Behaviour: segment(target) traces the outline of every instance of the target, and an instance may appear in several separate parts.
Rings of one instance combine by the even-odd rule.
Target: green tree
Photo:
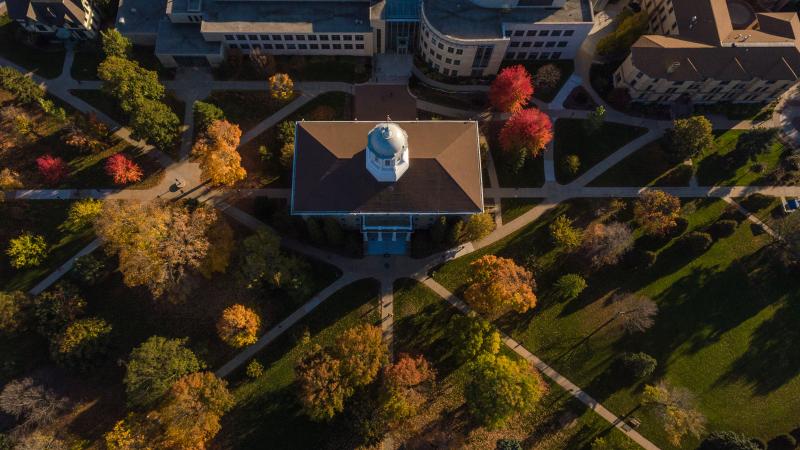
[[[504,356],[483,354],[471,363],[470,370],[471,378],[465,389],[465,396],[468,409],[473,417],[481,424],[491,429],[500,428],[513,414],[529,412],[545,393],[545,385],[542,379],[525,360],[513,360]]]
[[[98,77],[104,81],[103,89],[117,99],[122,110],[129,114],[136,109],[146,100],[161,100],[165,92],[164,86],[159,82],[157,73],[140,67],[137,62],[116,56],[112,56],[105,59],[98,67]]]
[[[54,360],[66,366],[86,370],[96,363],[98,358],[104,355],[108,349],[110,342],[112,327],[105,319],[93,317],[78,320],[69,324],[51,343],[51,353]]]
[[[675,161],[682,161],[686,159],[697,155],[712,147],[714,141],[711,122],[706,118],[702,116],[693,116],[686,119],[677,119],[673,121],[673,128],[669,133],[670,147]]]
[[[584,278],[577,274],[565,274],[559,278],[554,285],[554,293],[560,298],[564,300],[572,300],[578,297],[587,287],[587,283]]]
[[[556,245],[568,251],[574,250],[580,246],[582,241],[582,234],[580,230],[572,225],[572,220],[564,215],[559,215],[549,226],[550,235]]]
[[[581,166],[581,162],[579,156],[573,154],[569,154],[564,157],[562,161],[562,169],[568,174],[573,176],[577,174]]]
[[[481,318],[472,312],[470,315],[454,315],[449,322],[447,336],[458,360],[462,363],[476,359],[480,355],[486,354],[495,355],[500,351],[501,340],[499,332],[494,328],[490,322]]]
[[[130,40],[125,37],[117,30],[113,28],[109,28],[100,32],[103,52],[106,57],[111,57],[128,58],[132,49],[132,44]]]
[[[585,129],[588,135],[593,135],[600,131],[604,124],[605,120],[606,112],[605,108],[601,105],[594,110],[589,113],[587,119],[584,123]]]
[[[345,330],[338,338],[332,350],[332,355],[342,362],[341,366],[342,374],[351,386],[355,387],[368,384],[374,380],[380,370],[388,361],[388,350],[386,345],[383,341],[381,329],[377,326],[363,324]]]
[[[45,92],[43,88],[35,81],[31,78],[11,67],[0,67],[0,87],[10,92],[15,96],[17,101],[21,103],[35,103],[44,98]]]
[[[319,421],[329,420],[344,409],[344,401],[352,395],[352,387],[345,381],[341,361],[333,357],[327,352],[318,347],[300,360],[295,369],[295,374],[298,381],[299,389],[298,394],[303,410],[312,420]]]
[[[143,99],[132,112],[130,126],[132,128],[134,137],[146,140],[155,146],[163,150],[169,150],[178,138],[181,123],[176,114],[165,103],[155,100],[147,99]]]
[[[522,446],[520,442],[514,439],[503,438],[497,441],[495,450],[522,450]]]
[[[637,353],[624,353],[620,358],[620,363],[623,370],[634,380],[639,380],[648,377],[654,372],[658,362],[651,356],[643,352],[639,352]]]
[[[76,259],[73,269],[75,278],[80,282],[91,287],[107,275],[105,263],[91,254],[87,254]]]
[[[467,241],[477,241],[489,235],[495,228],[495,222],[492,216],[487,213],[480,213],[471,215],[464,226],[463,239]]]
[[[177,379],[185,375],[196,372],[202,369],[204,365],[191,350],[185,347],[188,339],[170,339],[159,336],[153,336],[131,351],[124,379],[128,403],[131,407],[142,408],[153,406],[170,388]]]
[[[648,30],[648,23],[649,17],[647,13],[643,11],[638,13],[634,13],[626,9],[621,12],[618,17],[618,25],[614,32],[606,36],[599,41],[596,48],[598,54],[604,56],[618,56],[628,52],[633,43]]]
[[[28,299],[25,293],[18,291],[4,292],[0,290],[0,333],[11,335],[24,329],[27,325],[28,319],[27,315]]]
[[[40,265],[46,258],[48,254],[48,248],[43,236],[39,235],[34,235],[26,232],[16,238],[11,239],[6,253],[9,257],[11,266],[18,269],[36,267]]]
[[[282,260],[280,252],[280,238],[267,228],[262,228],[246,238],[242,241],[239,265],[239,275],[243,284],[248,288],[252,288],[273,277],[279,270],[279,266]]]
[[[95,218],[102,212],[103,201],[88,198],[75,201],[70,207],[68,211],[67,218],[60,228],[75,233],[82,231],[91,227]]]
[[[448,232],[447,240],[450,245],[456,245],[462,242],[464,238],[464,221],[459,219],[460,220],[455,221],[449,229]]]
[[[32,299],[32,310],[37,332],[45,336],[51,337],[62,331],[65,326],[74,321],[83,314],[87,303],[79,294],[78,290],[72,285],[66,282],[60,282]]]
[[[226,118],[223,110],[214,104],[200,101],[196,101],[193,105],[193,110],[197,127],[199,133],[205,132],[208,127],[214,122],[218,120],[226,120]]]

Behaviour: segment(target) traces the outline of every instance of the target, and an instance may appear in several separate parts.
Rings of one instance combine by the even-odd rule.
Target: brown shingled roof
[[[397,122],[408,134],[410,160],[408,171],[394,183],[379,182],[366,170],[366,149],[367,135],[379,122],[362,121],[346,122],[317,122],[305,121],[297,123],[292,199],[292,212],[301,214],[330,213],[425,213],[440,214],[475,213],[483,211],[482,180],[478,142],[477,122],[471,121],[419,121]]]

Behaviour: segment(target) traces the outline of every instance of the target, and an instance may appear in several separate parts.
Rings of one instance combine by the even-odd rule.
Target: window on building
[[[261,44],[257,43],[253,43],[255,44],[252,44],[252,48],[255,49],[261,49]]]
[[[264,44],[264,49],[273,49],[273,44]]]
[[[522,47],[526,47],[526,48],[531,46],[532,44],[532,42],[528,41],[524,41],[526,42],[522,42]]]
[[[309,41],[317,41],[317,36],[315,35],[309,35],[308,38]]]
[[[512,35],[512,30],[505,30],[504,35],[505,33],[505,37],[511,37]]]
[[[452,47],[447,47],[447,52],[450,53],[454,53],[454,48]]]
[[[539,32],[539,36],[548,36],[549,34],[549,30],[540,30]]]
[[[339,35],[332,35],[331,38],[331,40],[335,41],[339,41],[341,40],[341,36]]]
[[[456,54],[459,55],[463,54],[463,50],[461,49],[456,49]]]
[[[353,36],[351,35],[343,35],[342,37],[344,41],[351,41],[353,40]]]
[[[362,35],[355,35],[355,40],[358,41],[364,41],[364,36]]]
[[[249,49],[250,47],[250,45],[246,43],[241,43],[243,44],[240,44],[241,49]]]
[[[448,64],[452,64],[452,59],[450,58],[445,58],[445,62]]]
[[[528,54],[528,58],[529,60],[533,60],[537,59],[537,58],[539,54],[538,52],[532,52]]]
[[[306,36],[304,35],[297,35],[295,36],[296,40],[300,41],[304,41],[306,40]]]
[[[232,43],[228,45],[229,48],[234,49],[238,48],[238,45],[234,43]]]
[[[549,41],[545,43],[545,47],[554,47],[556,43],[555,41]]]
[[[227,40],[231,40],[231,41],[235,39],[236,38],[232,35],[225,35],[225,39]]]
[[[239,40],[246,40],[246,36],[244,35],[236,35],[238,41]]]
[[[442,56],[441,54],[437,54],[435,55],[437,60],[442,60]]]
[[[333,49],[340,50],[342,48],[342,44],[333,44]]]
[[[551,52],[542,52],[541,55],[541,59],[550,59]]]
[[[296,49],[296,45],[294,44],[287,44],[286,46],[288,50],[294,50]]]
[[[524,34],[524,30],[516,30],[513,35],[516,36],[523,36]]]
[[[444,47],[443,42],[442,44],[441,42],[437,44],[437,47],[440,49],[444,49]]]
[[[561,36],[562,34],[562,30],[553,30],[552,29],[551,36]]]
[[[258,40],[258,36],[256,35],[249,35],[248,38],[250,40]]]
[[[434,55],[435,53],[433,49],[429,49],[429,53],[430,55]]]
[[[560,59],[562,54],[561,52],[553,52],[552,55],[552,59]]]
[[[265,41],[269,41],[270,39],[269,40],[269,35],[260,35],[260,40]]]
[[[523,60],[527,58],[527,52],[520,52],[518,53],[517,54],[516,59],[521,60]]]
[[[285,35],[284,38],[284,40],[288,41],[292,41],[294,40],[294,36],[292,35]]]
[[[329,40],[329,36],[327,35],[320,35],[319,38],[320,41],[327,41]]]
[[[310,44],[310,48],[311,50],[315,50],[319,49],[319,44]]]
[[[356,44],[356,49],[363,50],[365,48],[364,44]]]
[[[574,30],[565,30],[563,34],[563,36],[572,36],[574,34]]]
[[[560,41],[557,43],[557,47],[564,48],[562,47],[566,47],[568,42],[566,41]]]
[[[515,59],[516,53],[514,52],[509,52],[506,54],[506,58],[509,59]]]
[[[284,45],[282,44],[275,44],[275,49],[278,50],[282,50],[284,49]]]
[[[510,47],[519,47],[520,42],[516,41],[510,43]]]
[[[540,41],[538,41],[533,43],[533,47],[537,48],[539,47],[543,47],[544,43]]]
[[[282,40],[282,36],[280,35],[272,35],[272,39],[275,41],[280,41]]]
[[[298,48],[301,50],[306,50],[308,49],[308,45],[306,44],[298,44]]]
[[[330,49],[330,44],[321,44],[321,49],[326,49],[326,50]]]
[[[344,44],[344,48],[347,49],[348,49],[352,50],[353,48],[353,44]]]
[[[529,30],[526,32],[526,36],[528,37],[535,36],[536,34],[536,30]]]
[[[454,63],[454,65],[460,65],[461,61],[459,60],[455,60]]]

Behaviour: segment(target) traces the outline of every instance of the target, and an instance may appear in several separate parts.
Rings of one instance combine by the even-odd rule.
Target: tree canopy
[[[527,71],[523,65],[516,65],[502,69],[495,78],[490,86],[489,97],[490,102],[495,109],[502,112],[517,112],[523,109],[529,103],[534,91],[531,75]]]
[[[195,144],[192,150],[192,154],[199,162],[203,178],[208,178],[214,186],[231,186],[246,177],[246,172],[241,163],[241,156],[237,150],[242,132],[238,126],[224,120],[216,120],[211,123]]]
[[[221,317],[217,323],[217,331],[222,341],[233,347],[243,347],[255,343],[258,338],[258,333],[261,323],[261,319],[255,311],[240,304],[234,304],[223,311]]]
[[[636,221],[642,226],[646,233],[653,235],[663,236],[667,234],[677,226],[677,219],[680,217],[681,205],[680,199],[665,192],[658,190],[650,190],[641,194],[634,207],[634,216]]]
[[[115,28],[109,28],[100,32],[103,52],[106,57],[111,57],[128,58],[133,47],[131,41],[125,37]]]
[[[170,339],[159,336],[153,336],[131,351],[124,380],[129,406],[140,408],[152,406],[168,391],[176,380],[185,375],[196,372],[202,369],[203,365],[191,350],[185,347],[187,339]]]
[[[676,161],[682,161],[687,158],[695,156],[712,147],[714,140],[712,132],[713,131],[711,122],[703,116],[694,116],[684,119],[677,119],[673,121],[673,129],[669,131],[670,147]]]
[[[676,388],[663,381],[655,385],[646,385],[643,392],[642,403],[653,410],[662,421],[669,440],[672,445],[679,447],[684,436],[688,434],[698,437],[704,432],[706,419],[694,406],[694,398],[690,391],[684,388]]]
[[[553,138],[553,130],[550,118],[544,113],[537,109],[523,109],[513,114],[506,122],[501,130],[499,139],[503,152],[510,153],[524,152],[533,157],[538,156],[550,142]]]
[[[469,286],[464,294],[465,300],[479,312],[495,317],[511,309],[521,314],[536,306],[537,298],[533,291],[535,284],[532,274],[524,268],[519,266],[511,259],[499,257],[492,255],[486,255],[470,263],[470,273]]]

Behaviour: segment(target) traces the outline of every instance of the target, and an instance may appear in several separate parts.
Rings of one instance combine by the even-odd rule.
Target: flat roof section
[[[160,20],[165,17],[166,4],[166,0],[120,0],[115,28],[123,34],[157,34]]]
[[[478,142],[477,122],[472,121],[392,121],[407,131],[409,143],[409,168],[398,181],[391,183],[377,181],[366,167],[366,149],[367,135],[379,122],[313,122],[297,122],[297,126],[292,196],[292,214],[371,214],[394,213],[465,214],[482,212],[483,208],[482,180]]]
[[[200,29],[197,24],[175,24],[164,18],[159,22],[158,32],[155,50],[155,54],[163,54],[175,56],[194,56],[221,55],[222,51],[222,42],[211,42],[205,41],[199,31]]]
[[[506,23],[561,22],[592,22],[591,8],[588,0],[566,0],[564,6],[559,8],[531,7],[519,7],[507,10],[480,7],[468,0],[424,0],[423,5],[425,16],[434,28],[444,34],[457,39],[504,39],[502,24]]]
[[[310,2],[266,1],[268,2],[205,0],[203,4],[204,19],[201,32],[244,33],[322,33],[326,32],[339,33],[365,33],[371,31],[369,19],[370,5],[366,2],[330,2],[326,1]]]

